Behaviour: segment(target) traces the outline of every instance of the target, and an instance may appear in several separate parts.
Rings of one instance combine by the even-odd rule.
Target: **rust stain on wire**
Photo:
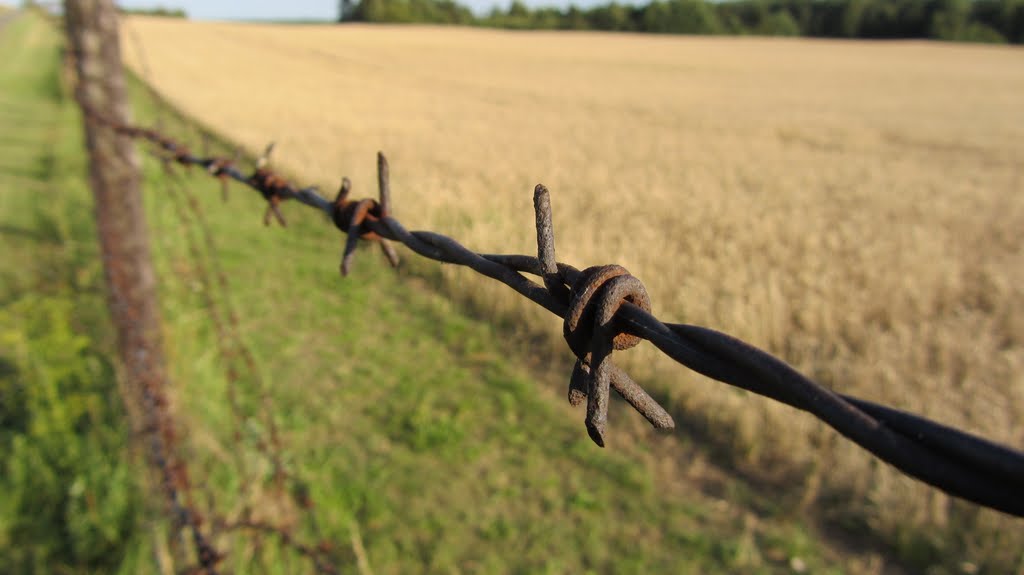
[[[429,231],[409,231],[390,214],[389,166],[382,153],[378,155],[380,199],[350,200],[351,183],[345,178],[334,202],[320,196],[315,187],[297,188],[261,164],[250,176],[242,173],[230,159],[193,156],[185,147],[156,132],[114,122],[85,109],[86,114],[106,123],[124,134],[153,142],[183,166],[200,165],[222,180],[231,179],[255,189],[268,202],[267,223],[272,212],[283,225],[285,221],[277,206],[289,199],[323,211],[346,237],[341,268],[346,275],[359,238],[379,242],[392,265],[399,263],[388,240],[400,243],[424,258],[463,266],[503,283],[564,320],[563,334],[576,359],[569,387],[569,402],[576,405],[586,401],[585,429],[596,444],[604,446],[607,436],[608,395],[612,388],[657,429],[671,429],[675,425],[667,411],[610,360],[613,350],[626,350],[644,338],[679,363],[703,375],[807,411],[865,449],[904,472],[957,497],[1016,516],[1024,516],[1024,456],[1022,452],[900,410],[831,391],[810,380],[778,358],[726,334],[703,327],[663,322],[651,314],[651,303],[641,282],[619,266],[607,265],[580,270],[556,260],[549,193],[542,185],[534,193],[538,256],[481,254],[471,251],[452,238]],[[541,277],[543,286],[527,278],[523,273]]]

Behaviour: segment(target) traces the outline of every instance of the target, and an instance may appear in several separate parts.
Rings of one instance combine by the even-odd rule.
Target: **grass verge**
[[[127,448],[128,435],[110,353],[110,338],[86,186],[78,117],[65,98],[59,79],[56,32],[34,16],[13,19],[0,34],[0,204],[0,232],[6,249],[0,267],[0,450],[5,454],[0,475],[0,571],[11,573],[112,572],[122,567],[131,570],[145,544],[140,536],[145,506]]]

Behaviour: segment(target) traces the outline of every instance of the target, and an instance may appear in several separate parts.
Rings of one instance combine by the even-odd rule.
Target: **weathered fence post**
[[[166,397],[168,378],[162,346],[161,319],[141,192],[140,164],[130,137],[118,133],[112,123],[127,123],[128,107],[125,81],[122,68],[116,8],[111,0],[67,0],[64,5],[68,47],[75,64],[77,80],[75,94],[83,113],[91,185],[107,290],[108,305],[116,333],[126,407],[134,414],[148,462],[155,472],[176,529],[190,530],[195,554],[185,561],[198,563],[202,572],[213,573],[218,557],[199,529],[200,518],[189,503],[189,484],[185,464],[175,454],[175,432]]]
[[[89,157],[90,182],[95,203],[95,213],[107,288],[108,304],[116,331],[123,374],[129,389],[163,388],[167,378],[161,340],[161,322],[141,195],[139,162],[131,138],[117,133],[113,127],[85,113],[84,118],[86,144]],[[77,73],[76,97],[83,108],[118,121],[127,121],[127,98],[120,51],[117,12],[111,0],[68,0],[65,4],[66,30]]]

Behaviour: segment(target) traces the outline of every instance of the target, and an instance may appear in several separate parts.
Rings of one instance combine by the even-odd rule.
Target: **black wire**
[[[1024,517],[1024,453],[913,414],[832,391],[805,377],[783,361],[736,338],[708,328],[681,324],[666,324],[627,301],[614,317],[620,330],[648,340],[675,361],[710,378],[762,395],[811,413],[849,439],[900,470],[957,497],[1016,516]],[[450,237],[432,232],[406,230],[396,219],[389,218],[365,223],[366,230],[401,243],[423,257],[443,263],[461,265],[499,281],[563,319],[567,312],[565,293],[537,258],[523,255],[487,255],[473,252]],[[330,214],[332,204],[312,188],[298,189],[276,190],[282,198],[292,199]],[[220,173],[263,193],[252,180],[234,167],[226,167]],[[558,274],[566,285],[572,285],[581,273],[570,265],[557,264]],[[178,163],[210,167],[218,158],[177,157]],[[525,272],[545,278],[545,287],[533,282],[519,272]],[[173,153],[179,149],[164,138],[162,146]],[[135,137],[151,137],[136,130]]]

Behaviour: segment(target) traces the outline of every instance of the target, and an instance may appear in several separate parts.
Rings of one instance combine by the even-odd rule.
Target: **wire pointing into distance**
[[[444,235],[427,231],[409,231],[390,215],[389,167],[383,153],[378,156],[379,199],[349,200],[346,178],[334,203],[320,195],[315,187],[298,188],[266,167],[269,148],[252,174],[245,174],[228,158],[194,156],[186,147],[155,131],[114,122],[88,109],[86,116],[109,125],[126,136],[151,142],[171,161],[184,166],[200,166],[222,181],[233,180],[258,191],[267,203],[266,224],[273,215],[282,226],[286,222],[278,207],[289,199],[323,211],[345,236],[341,268],[346,275],[360,238],[379,243],[392,266],[398,259],[388,241],[400,242],[420,256],[443,263],[461,265],[503,283],[564,320],[563,335],[577,359],[569,385],[569,401],[575,405],[587,401],[585,427],[596,444],[604,446],[607,435],[608,394],[612,388],[657,429],[673,429],[672,416],[610,359],[614,351],[628,349],[644,338],[673,360],[703,375],[807,411],[865,449],[904,472],[957,497],[1019,517],[1024,517],[1024,453],[910,413],[832,391],[812,381],[778,358],[727,334],[699,326],[664,323],[652,315],[644,286],[619,265],[596,266],[582,271],[556,260],[548,190],[539,184],[533,192],[539,256],[479,254]],[[543,286],[527,278],[523,273],[541,277]]]

